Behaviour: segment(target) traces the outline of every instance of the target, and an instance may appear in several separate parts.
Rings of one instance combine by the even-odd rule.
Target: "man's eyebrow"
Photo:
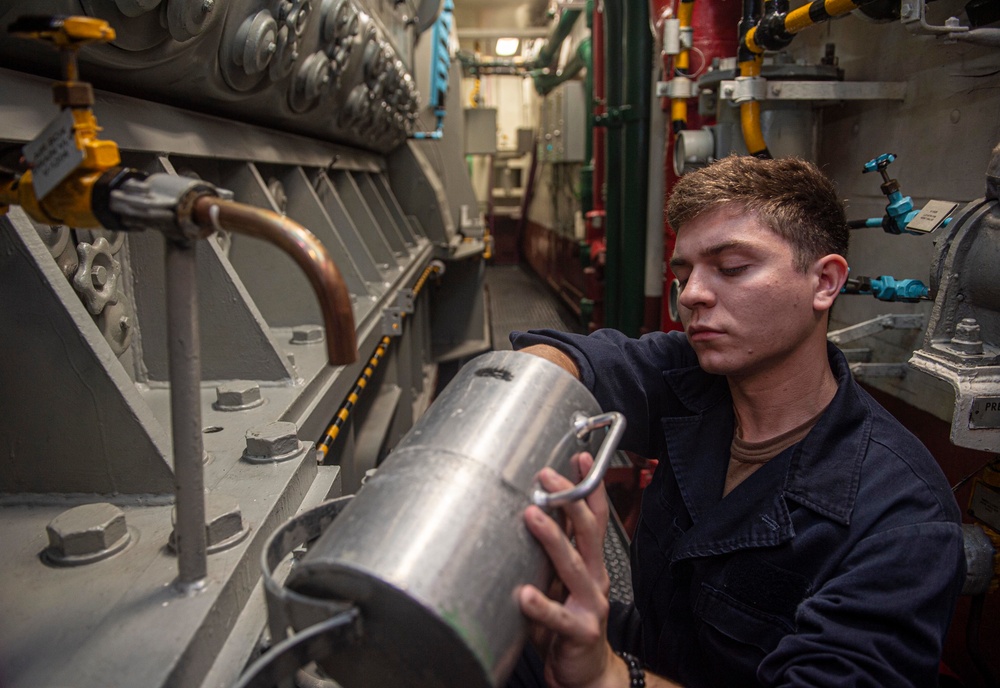
[[[701,257],[711,257],[716,256],[731,250],[753,250],[754,246],[751,242],[738,239],[729,240],[709,247],[700,252]],[[686,266],[690,264],[689,260],[683,256],[678,256],[675,254],[671,259],[669,263],[671,267],[677,267]]]

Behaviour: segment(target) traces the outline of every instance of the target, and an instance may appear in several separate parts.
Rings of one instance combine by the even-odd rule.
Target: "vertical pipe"
[[[580,199],[581,212],[584,218],[594,208],[593,183],[594,164],[593,157],[593,119],[591,115],[593,108],[594,75],[593,40],[589,38],[580,44],[578,51],[583,55],[586,71],[584,87],[585,139],[584,165],[580,169],[580,186],[581,190]],[[587,26],[592,28],[592,12],[587,11]],[[588,10],[592,9],[593,0],[588,0]]]
[[[622,250],[619,329],[630,336],[638,336],[643,319],[644,301],[643,295],[646,235],[646,213],[649,184],[646,172],[649,166],[649,112],[652,90],[653,37],[649,19],[650,11],[646,0],[625,2],[624,16],[626,92],[626,101],[629,107],[625,121],[624,156],[624,169],[632,172],[629,183],[624,185],[622,222],[620,234]]]
[[[650,98],[648,111],[650,118],[649,128],[650,132],[645,256],[644,307],[641,332],[659,331],[662,305],[664,270],[664,204],[666,136],[667,122],[665,113],[656,99]],[[654,84],[656,78],[655,69],[651,67],[650,76]],[[649,55],[655,64],[658,60],[654,55]]]
[[[196,271],[196,241],[180,243],[167,239],[166,244],[166,274],[168,347],[170,378],[170,396],[176,501],[175,543],[178,559],[178,586],[185,592],[191,592],[203,587],[207,571],[206,533],[200,393],[201,372]]]
[[[588,112],[592,112],[595,117],[603,115],[605,111],[605,53],[603,0],[595,0],[593,13],[592,42],[593,53],[592,64],[594,69],[592,94]],[[605,128],[597,126],[592,127],[594,172],[593,173],[593,201],[595,210],[603,210],[605,206],[603,189],[605,181]]]
[[[606,41],[605,50],[606,108],[608,116],[606,136],[606,208],[605,323],[608,327],[619,328],[621,323],[622,229],[622,203],[621,192],[623,184],[622,128],[616,117],[620,116],[623,101],[622,82],[624,78],[622,40],[623,35],[622,14],[622,0],[604,0],[605,37]]]

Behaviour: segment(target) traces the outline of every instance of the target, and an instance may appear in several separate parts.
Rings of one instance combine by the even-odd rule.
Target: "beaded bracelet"
[[[616,652],[617,655],[621,657],[626,664],[628,669],[630,682],[629,685],[630,688],[645,688],[646,684],[644,670],[640,661],[637,657],[625,652]]]

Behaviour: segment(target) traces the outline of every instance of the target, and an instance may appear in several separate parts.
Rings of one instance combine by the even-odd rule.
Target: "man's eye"
[[[743,266],[720,268],[720,272],[724,275],[729,276],[734,276],[739,274],[743,272],[748,269],[749,265],[741,265]]]

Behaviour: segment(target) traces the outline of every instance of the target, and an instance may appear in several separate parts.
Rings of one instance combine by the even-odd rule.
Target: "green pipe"
[[[552,73],[545,69],[535,70],[530,73],[537,93],[544,96],[551,92],[558,85],[574,77],[587,66],[587,59],[590,54],[590,40],[586,39],[578,45],[576,53],[559,72]]]
[[[579,9],[568,9],[563,12],[558,22],[553,28],[542,47],[532,67],[541,68],[549,67],[557,55],[562,43],[569,34],[581,12]]]
[[[624,19],[625,52],[625,100],[629,107],[624,127],[623,167],[631,176],[622,189],[621,272],[622,285],[619,292],[621,301],[618,329],[631,336],[638,336],[643,322],[645,283],[645,254],[648,194],[649,140],[649,115],[652,93],[653,40],[648,2],[643,0],[625,2]]]
[[[623,139],[620,119],[623,101],[622,83],[623,79],[622,12],[623,0],[605,0],[604,10],[605,62],[605,96],[607,116],[606,153],[606,219],[605,230],[606,252],[605,277],[605,326],[619,329],[621,312],[622,247],[621,242],[622,220],[622,200],[621,196],[623,169],[622,143]]]
[[[589,37],[579,45],[577,52],[584,58],[586,69],[584,91],[585,105],[585,143],[584,164],[580,170],[581,210],[584,216],[593,209],[593,191],[592,187],[593,167],[593,92],[594,88],[593,69],[593,55],[591,39]],[[587,10],[588,27],[591,23],[593,0],[587,0]]]

